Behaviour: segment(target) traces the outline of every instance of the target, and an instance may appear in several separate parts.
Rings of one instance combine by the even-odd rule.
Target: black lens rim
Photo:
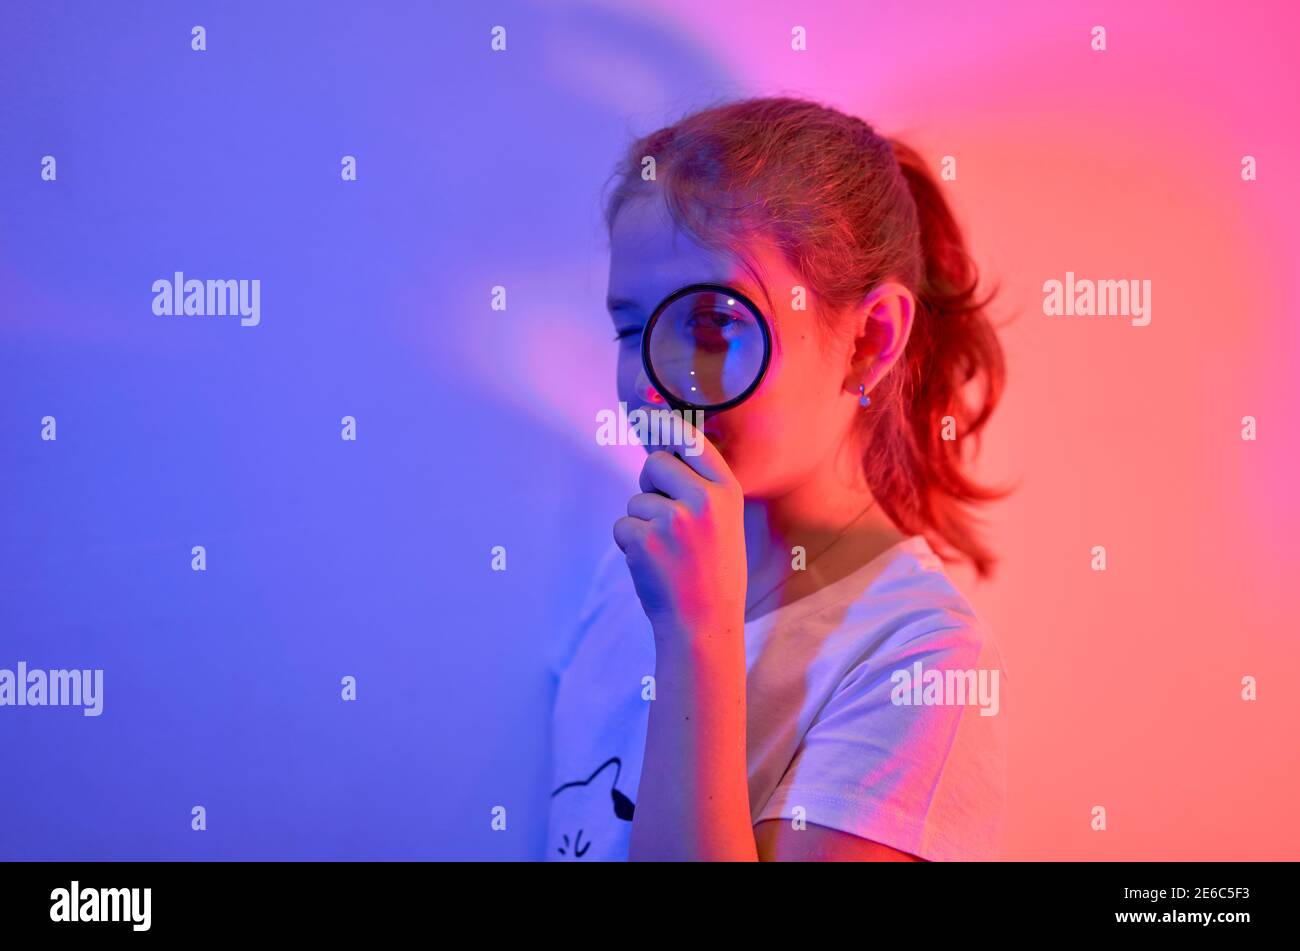
[[[763,313],[749,297],[730,286],[714,283],[697,283],[684,286],[666,297],[658,304],[642,331],[641,352],[643,367],[650,382],[673,409],[712,412],[716,412],[731,408],[748,398],[763,381],[770,363],[772,342],[770,326]],[[665,310],[678,299],[687,295],[704,291],[719,292],[736,299],[756,317],[763,341],[763,352],[759,370],[751,384],[739,395],[723,403],[698,404],[673,396],[656,375],[650,360],[649,347],[654,327]]]

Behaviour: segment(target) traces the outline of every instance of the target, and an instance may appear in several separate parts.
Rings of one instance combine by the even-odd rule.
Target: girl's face
[[[804,282],[787,268],[781,252],[756,236],[749,246],[771,299],[732,254],[705,248],[675,226],[660,198],[632,198],[618,212],[611,234],[609,306],[616,333],[640,330],[663,297],[690,283],[721,283],[739,290],[758,305],[771,326],[773,342],[770,366],[758,388],[741,405],[707,416],[702,430],[723,455],[749,498],[774,498],[802,485],[848,441],[858,406],[857,384],[864,381],[853,376],[855,346],[852,333],[834,342],[819,325],[813,310],[794,310],[795,288]],[[630,332],[618,341],[618,398],[631,410],[668,408],[647,380],[640,356],[641,333]]]

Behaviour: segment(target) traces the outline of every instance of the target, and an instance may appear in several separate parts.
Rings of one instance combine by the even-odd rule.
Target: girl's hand
[[[640,475],[641,493],[630,498],[626,515],[613,525],[614,540],[625,554],[635,588],[659,645],[699,647],[702,641],[743,636],[747,573],[743,520],[743,491],[722,456],[698,429],[688,445],[701,447],[703,452],[692,456],[679,447],[680,457],[661,449],[649,454]]]

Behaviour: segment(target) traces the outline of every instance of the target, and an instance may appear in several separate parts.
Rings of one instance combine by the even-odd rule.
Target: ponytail
[[[965,506],[1002,498],[1009,490],[985,487],[972,480],[963,467],[967,448],[977,451],[981,433],[1001,398],[1005,383],[1004,354],[986,310],[996,291],[978,297],[978,271],[967,250],[962,232],[939,186],[917,151],[897,140],[888,140],[916,207],[922,258],[921,276],[915,291],[918,310],[905,354],[893,372],[903,371],[911,396],[904,409],[913,438],[907,465],[921,491],[915,494],[915,512],[896,512],[897,520],[928,528],[939,548],[950,548],[969,559],[981,577],[990,576],[996,559],[979,538]]]

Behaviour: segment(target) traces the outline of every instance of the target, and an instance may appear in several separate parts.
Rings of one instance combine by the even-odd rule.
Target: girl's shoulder
[[[566,669],[588,632],[598,625],[611,609],[626,608],[629,603],[639,606],[622,551],[612,543],[599,554],[590,573],[589,580],[576,617],[551,650],[550,664],[553,674],[558,676]]]
[[[842,623],[850,637],[855,637],[862,660],[893,662],[903,658],[927,656],[948,666],[1004,668],[1000,647],[994,633],[953,580],[944,563],[922,535],[914,535],[895,547],[887,563],[844,609]]]
[[[775,638],[795,641],[800,649],[840,671],[841,676],[861,675],[910,657],[923,656],[961,666],[1002,666],[1000,650],[995,636],[954,581],[924,536],[913,535],[894,545],[851,574],[801,600],[785,606],[750,634],[761,644]]]

